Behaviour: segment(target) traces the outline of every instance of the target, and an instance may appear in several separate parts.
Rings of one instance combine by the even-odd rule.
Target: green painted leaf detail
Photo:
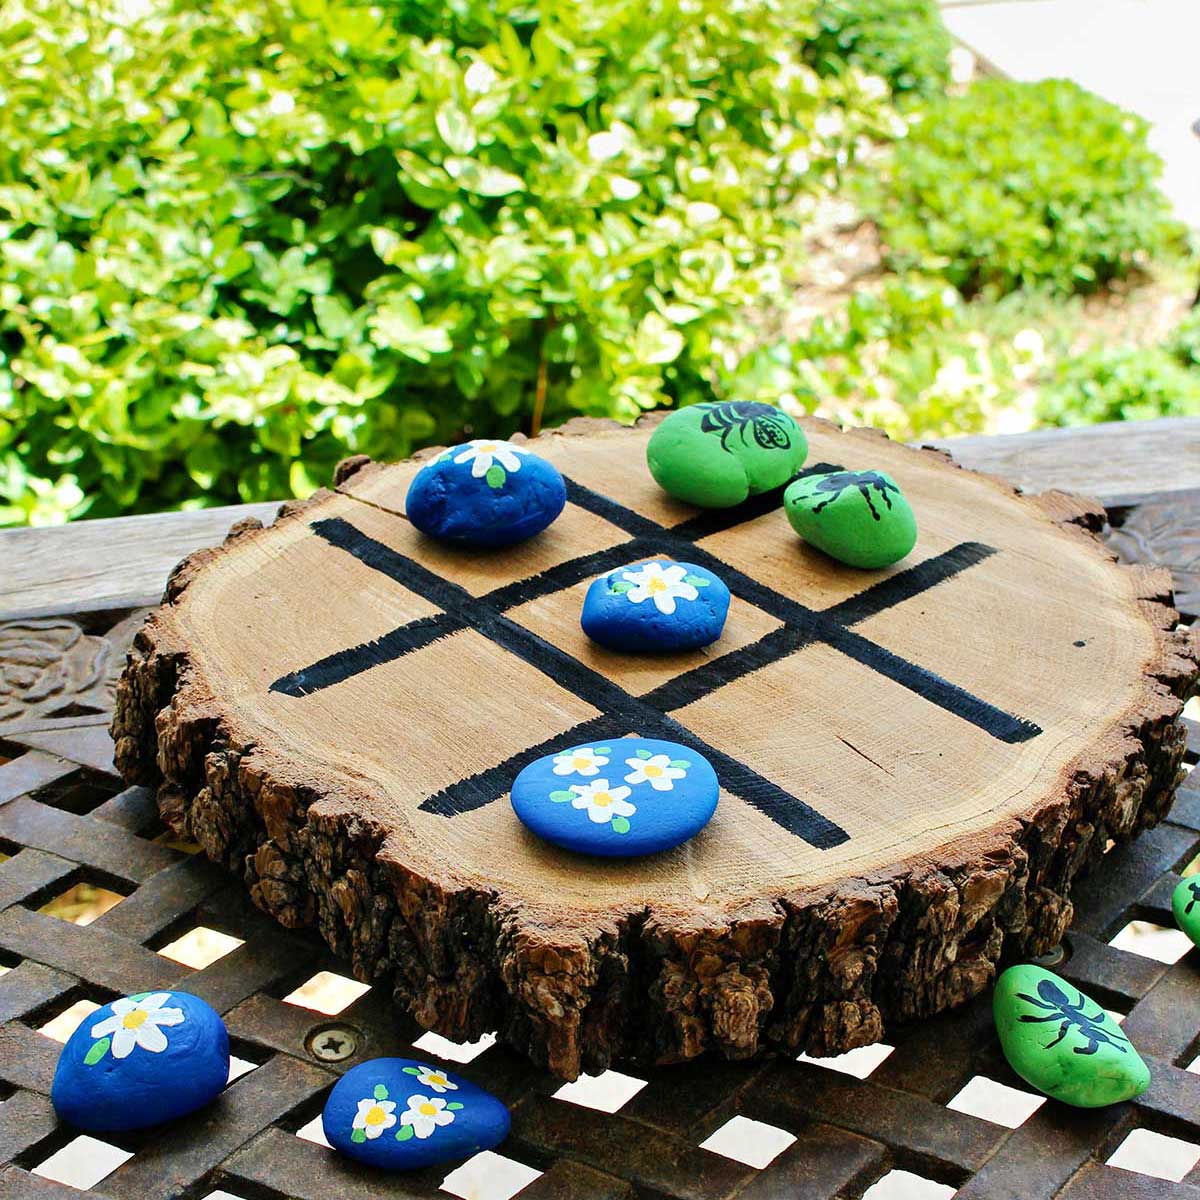
[[[366,1137],[365,1132],[361,1129],[354,1129],[351,1134],[351,1141],[360,1144],[366,1141]]]
[[[129,996],[128,999],[138,1003],[146,998],[153,993],[145,992]]]
[[[709,586],[710,580],[689,573],[685,578],[684,582],[698,588]]]
[[[485,477],[488,485],[493,489],[500,489],[504,484],[507,477],[504,468],[494,463],[488,470]]]
[[[690,760],[684,760],[681,759],[677,760],[671,760],[669,764],[672,768],[685,769],[691,766]]]
[[[386,1086],[382,1084],[377,1084],[374,1089],[374,1098],[377,1100],[387,1100],[389,1096],[388,1090]]]
[[[419,1069],[414,1067],[407,1067],[403,1068],[403,1072],[415,1076],[420,1074]]]
[[[624,594],[630,590],[634,586],[626,581],[618,581],[611,584],[609,589],[612,594]]]
[[[652,756],[651,752],[643,748],[636,751],[636,757],[647,760],[651,758]]]
[[[607,746],[603,746],[599,747],[594,748],[596,754],[607,754],[611,753],[611,748]]]
[[[618,816],[613,819],[611,823],[611,827],[613,831],[619,834],[626,834],[630,829],[630,823],[628,819],[624,817]]]
[[[401,1142],[409,1140],[414,1135],[414,1128],[410,1125],[402,1125],[396,1135],[396,1140]]]
[[[563,790],[557,790],[549,793],[549,799],[554,802],[559,803],[571,800],[575,797],[572,792]]]
[[[458,1111],[463,1109],[464,1105],[459,1102],[451,1102],[446,1105],[447,1110]]]
[[[107,1036],[93,1043],[84,1059],[84,1063],[89,1066],[94,1065],[101,1060],[108,1051],[112,1040]]]

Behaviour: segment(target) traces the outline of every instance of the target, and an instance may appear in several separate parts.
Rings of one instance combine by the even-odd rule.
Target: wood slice
[[[1109,845],[1157,822],[1170,805],[1184,749],[1181,699],[1197,681],[1197,647],[1175,625],[1166,572],[1116,565],[1094,535],[1104,516],[1096,506],[1059,493],[1023,498],[997,479],[957,469],[941,452],[909,450],[872,433],[807,421],[811,463],[888,471],[910,498],[922,531],[915,553],[887,571],[857,572],[804,547],[770,495],[732,512],[701,513],[673,501],[652,483],[643,459],[652,420],[632,429],[578,420],[535,443],[569,478],[569,506],[546,534],[503,552],[460,551],[425,540],[404,520],[404,495],[420,461],[383,466],[356,459],[340,468],[336,490],[287,507],[270,529],[248,521],[220,547],[184,561],[136,642],[119,689],[113,732],[124,777],[155,785],[170,823],[244,878],[257,902],[288,926],[314,924],[363,979],[388,985],[424,1026],[463,1041],[493,1030],[563,1077],[602,1070],[614,1057],[682,1061],[710,1048],[734,1059],[772,1048],[828,1055],[881,1038],[888,1023],[935,1012],[981,991],[1002,957],[1045,952],[1071,921],[1070,880]],[[544,844],[518,824],[506,796],[513,777],[533,757],[575,742],[637,734],[688,742],[711,758],[723,785],[714,821],[687,845],[645,860],[588,860]],[[589,580],[618,565],[664,554],[710,565],[735,594],[723,639],[707,650],[660,657],[618,656],[587,642],[578,619]]]

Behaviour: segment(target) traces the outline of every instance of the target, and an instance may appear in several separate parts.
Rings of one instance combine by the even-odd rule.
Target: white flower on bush
[[[123,1060],[137,1047],[158,1054],[167,1048],[168,1040],[161,1027],[179,1025],[186,1019],[182,1008],[164,1006],[171,996],[169,992],[159,992],[140,996],[118,999],[112,1003],[112,1014],[91,1028],[90,1033],[93,1039],[111,1037],[111,1051],[114,1058]]]
[[[589,818],[593,823],[606,824],[617,818],[626,818],[636,813],[636,806],[625,800],[631,793],[631,788],[626,786],[610,788],[607,779],[601,779],[591,783],[571,786],[570,790],[576,794],[571,806],[577,809],[585,809]]]
[[[439,1097],[431,1097],[421,1094],[413,1094],[407,1100],[408,1107],[401,1115],[400,1120],[401,1126],[411,1126],[416,1137],[420,1139],[429,1138],[437,1127],[449,1125],[455,1118],[454,1112],[446,1110],[447,1101]]]
[[[498,463],[508,474],[519,471],[521,464],[518,455],[525,455],[529,451],[505,441],[474,440],[465,444],[455,456],[453,460],[455,464],[464,464],[470,462],[472,466],[471,475],[476,478],[485,477],[494,464]]]
[[[363,1099],[358,1102],[357,1112],[352,1124],[352,1129],[362,1131],[365,1139],[373,1140],[381,1136],[383,1132],[395,1126],[398,1120],[395,1114],[396,1102],[372,1097]]]
[[[554,756],[553,774],[560,776],[577,774],[588,777],[597,775],[601,767],[607,765],[610,760],[597,750],[591,747],[584,747]]]
[[[676,599],[696,600],[699,594],[695,586],[686,582],[687,568],[678,564],[667,566],[657,562],[649,562],[638,569],[623,572],[623,579],[633,585],[625,594],[628,600],[635,604],[651,599],[661,614],[670,615],[676,611]]]
[[[674,765],[668,754],[659,754],[646,758],[634,757],[626,760],[626,765],[633,769],[631,773],[625,776],[625,783],[633,785],[648,783],[657,791],[668,791],[673,789],[674,780],[684,778],[686,774],[686,768]]]

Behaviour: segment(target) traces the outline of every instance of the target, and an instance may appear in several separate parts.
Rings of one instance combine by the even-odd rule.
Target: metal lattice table
[[[316,934],[287,933],[251,906],[238,882],[170,838],[146,789],[120,789],[105,728],[114,672],[141,614],[116,606],[82,615],[38,610],[0,624],[0,855],[0,1061],[0,1198],[77,1196],[81,1193],[33,1173],[78,1133],[57,1123],[47,1096],[60,1044],[37,1031],[80,1000],[102,1003],[128,990],[179,986],[203,997],[223,1013],[244,1072],[196,1120],[104,1139],[132,1156],[95,1186],[95,1195],[114,1197],[205,1197],[216,1190],[249,1200],[301,1197],[442,1196],[447,1166],[390,1178],[356,1167],[302,1136],[339,1073],[368,1057],[397,1053],[444,1062],[386,996],[372,990],[335,1016],[318,1013],[282,999],[320,970],[348,975]],[[1187,1069],[1200,1055],[1200,950],[1169,965],[1112,947],[1108,941],[1134,918],[1171,927],[1170,896],[1178,872],[1200,852],[1200,772],[1192,773],[1167,820],[1130,845],[1112,850],[1104,868],[1075,887],[1076,917],[1058,971],[1125,1018],[1124,1028],[1150,1063],[1155,1082],[1137,1101],[1091,1112],[1047,1102],[1015,1130],[946,1106],[976,1075],[1027,1091],[998,1051],[987,996],[956,1012],[895,1033],[888,1055],[862,1079],[809,1061],[781,1059],[629,1070],[646,1083],[614,1113],[557,1097],[560,1083],[498,1044],[452,1066],[502,1098],[513,1110],[513,1133],[497,1153],[526,1167],[522,1200],[556,1197],[857,1198],[891,1170],[904,1170],[976,1198],[1188,1197],[1200,1200],[1200,1165],[1178,1185],[1104,1165],[1130,1132],[1142,1128],[1200,1145],[1200,1073]],[[1123,556],[1172,564],[1186,621],[1198,615],[1196,553],[1200,492],[1178,492],[1141,502],[1124,492],[1110,504],[1111,543]],[[701,1146],[736,1117],[764,1123],[795,1137],[768,1165],[756,1168]],[[203,969],[193,970],[155,952],[196,926],[219,930],[242,943]],[[125,898],[86,927],[39,910],[80,881],[108,888]],[[1188,762],[1200,752],[1200,728],[1192,725]]]

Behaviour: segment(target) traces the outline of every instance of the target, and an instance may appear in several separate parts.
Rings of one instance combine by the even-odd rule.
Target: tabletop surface
[[[745,1065],[706,1061],[662,1069],[629,1067],[566,1087],[500,1045],[457,1046],[422,1032],[375,989],[366,990],[338,1013],[314,1011],[303,984],[323,972],[349,975],[315,933],[284,931],[249,904],[239,883],[170,836],[145,788],[124,789],[112,770],[107,716],[126,645],[177,559],[218,539],[247,509],[221,509],[0,533],[0,1165],[0,1197],[76,1197],[61,1163],[72,1160],[75,1184],[109,1197],[424,1197],[697,1197],[893,1197],[1187,1197],[1200,1200],[1200,1169],[1185,1146],[1200,1154],[1200,950],[1169,964],[1125,949],[1122,932],[1132,919],[1171,929],[1170,894],[1179,872],[1200,853],[1200,773],[1188,778],[1167,821],[1107,857],[1106,868],[1075,887],[1076,918],[1056,969],[1115,1013],[1154,1071],[1152,1088],[1134,1102],[1088,1112],[1037,1100],[1004,1062],[992,1027],[988,995],[944,1017],[892,1032],[888,1043],[833,1060],[762,1059]],[[89,1008],[135,988],[174,986],[201,995],[226,1017],[239,1074],[219,1099],[190,1122],[105,1138],[81,1156],[74,1131],[58,1125],[47,1097],[61,1037]],[[1061,486],[1097,495],[1109,508],[1109,545],[1124,558],[1171,566],[1184,622],[1200,613],[1200,423],[1199,419],[946,442],[961,462],[1007,476],[1027,490]],[[344,1069],[384,1053],[445,1063],[496,1094],[513,1109],[513,1134],[497,1152],[465,1163],[387,1178],[346,1163],[309,1137],[331,1084]],[[82,884],[121,898],[88,925],[73,923],[62,899]],[[1153,1151],[1173,1182],[1115,1167],[1138,1141]],[[179,951],[198,929],[213,931],[202,959]],[[1200,727],[1189,724],[1189,770],[1200,750]],[[997,1106],[995,1084],[1020,1092]],[[247,510],[268,520],[274,505]]]

